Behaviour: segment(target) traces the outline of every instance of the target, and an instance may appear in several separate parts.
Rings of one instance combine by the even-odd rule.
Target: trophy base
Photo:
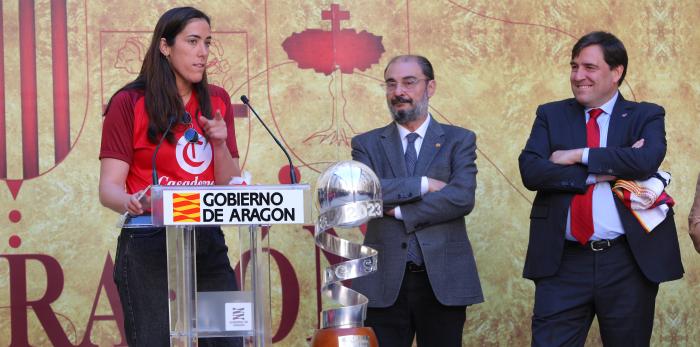
[[[318,329],[315,333],[311,343],[311,347],[378,347],[378,341],[372,327],[352,327],[350,328],[332,328]]]

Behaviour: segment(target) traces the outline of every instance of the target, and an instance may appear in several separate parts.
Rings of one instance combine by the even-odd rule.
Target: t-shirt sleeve
[[[124,161],[129,164],[132,164],[133,148],[134,106],[134,102],[133,95],[127,91],[121,91],[114,96],[104,117],[103,121],[101,145],[99,159],[112,158]]]
[[[211,96],[213,100],[219,99],[220,103],[214,102],[212,105],[213,108],[212,112],[216,113],[217,109],[221,107],[226,108],[220,110],[222,113],[228,129],[227,140],[227,145],[233,158],[239,158],[239,155],[237,147],[235,130],[233,106],[232,106],[229,94],[222,88],[213,86],[210,90]]]

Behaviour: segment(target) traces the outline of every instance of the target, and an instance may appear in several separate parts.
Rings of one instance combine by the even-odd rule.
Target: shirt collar
[[[432,118],[430,114],[426,118],[424,122],[413,132],[416,133],[421,137],[419,138],[425,138],[426,133],[431,119]],[[402,140],[411,132],[400,124],[396,123],[399,133],[401,140]]]
[[[609,115],[611,115],[615,104],[617,99],[619,95],[619,91],[616,91],[616,92],[610,100],[609,100],[604,104],[599,107],[595,107],[603,110],[604,114]],[[585,108],[585,112],[587,115],[589,111],[595,108]]]

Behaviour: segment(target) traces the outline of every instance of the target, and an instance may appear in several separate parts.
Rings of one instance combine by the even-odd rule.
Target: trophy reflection
[[[329,228],[351,228],[360,226],[373,218],[381,217],[383,213],[381,191],[379,180],[373,171],[367,166],[357,161],[348,160],[334,164],[321,174],[317,182],[317,195],[319,215],[315,230],[315,243],[324,250],[349,260],[327,267],[323,273],[321,291],[322,295],[336,303],[338,307],[322,310],[321,329],[317,330],[312,341],[312,347],[378,347],[377,339],[372,328],[363,326],[368,300],[364,295],[342,285],[340,281],[352,279],[367,275],[377,270],[377,251],[369,247],[346,240],[326,233]]]

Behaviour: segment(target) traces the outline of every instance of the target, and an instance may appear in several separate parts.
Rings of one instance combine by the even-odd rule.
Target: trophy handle
[[[348,346],[357,347],[379,347],[376,335],[371,327],[349,327],[347,328],[326,328],[317,330],[315,333],[311,343],[311,347],[344,347]]]

